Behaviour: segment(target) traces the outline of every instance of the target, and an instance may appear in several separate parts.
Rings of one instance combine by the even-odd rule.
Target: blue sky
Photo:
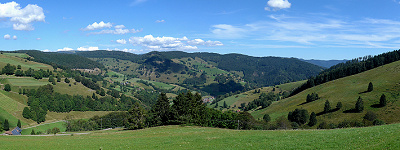
[[[191,52],[239,53],[254,56],[269,56],[294,57],[308,59],[350,59],[367,55],[374,55],[393,50],[400,49],[400,0],[269,0],[169,0],[121,0],[117,1],[101,0],[94,1],[56,0],[0,1],[0,32],[3,37],[0,41],[0,50],[9,50],[32,49],[47,51],[70,50],[120,50],[139,54],[154,51],[168,51],[175,50]]]

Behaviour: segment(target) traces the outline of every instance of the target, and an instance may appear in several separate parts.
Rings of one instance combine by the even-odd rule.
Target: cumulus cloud
[[[267,3],[268,7],[267,5],[264,9],[268,11],[272,11],[270,10],[276,11],[282,9],[290,8],[291,7],[291,3],[287,0],[269,0]]]
[[[11,37],[9,34],[5,34],[7,35],[4,35],[4,39],[8,40],[12,38]]]
[[[33,22],[45,21],[45,16],[43,12],[43,8],[34,4],[28,4],[25,8],[21,8],[20,4],[17,3],[13,1],[13,2],[4,3],[4,4],[0,3],[0,18],[10,18],[10,21],[14,23],[13,25],[13,29],[16,30],[28,30],[26,31],[34,30],[34,28],[32,25]]]
[[[126,44],[127,41],[124,39],[118,39],[120,40],[116,40],[116,42],[122,44]]]
[[[164,20],[156,20],[156,23],[164,23],[166,21]]]
[[[113,26],[113,24],[109,22],[107,23],[105,23],[102,21],[99,23],[96,22],[92,24],[87,26],[87,27],[80,29],[83,31],[90,31],[95,30],[99,30],[101,31],[93,32],[88,33],[88,35],[105,34],[121,34],[134,33],[141,32],[141,30],[131,29],[125,29],[127,28],[123,25],[118,25],[114,26],[114,29],[107,29],[101,30],[99,29],[108,28],[112,28]]]
[[[76,49],[79,51],[92,51],[99,50],[99,48],[97,47],[80,47]]]
[[[97,30],[97,29],[110,28],[112,27],[112,23],[108,22],[109,23],[105,23],[102,21],[98,23],[96,22],[95,22],[92,24],[90,24],[86,27],[82,29],[84,31]]]
[[[143,37],[132,37],[129,39],[129,43],[135,46],[142,46],[144,49],[149,50],[158,50],[162,51],[173,50],[182,50],[180,51],[187,50],[197,50],[199,45],[206,46],[220,46],[224,45],[221,42],[217,41],[205,41],[200,39],[190,40],[186,37],[185,36],[181,38],[169,37],[164,37],[166,36],[160,37],[154,37],[151,35],[147,35]]]
[[[61,49],[56,50],[59,51],[72,51],[74,49],[67,47],[65,47]]]
[[[17,40],[17,36],[15,34],[13,37],[13,40]]]

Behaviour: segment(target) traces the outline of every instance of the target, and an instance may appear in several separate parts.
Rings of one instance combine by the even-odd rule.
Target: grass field
[[[24,53],[3,53],[3,55],[11,56],[23,58],[27,58],[30,56]]]
[[[37,80],[33,78],[29,77],[17,77],[19,78],[15,77],[17,78],[9,78],[7,79],[9,83],[13,86],[18,87],[22,87],[33,86],[37,87],[49,84],[49,83],[46,79],[45,81],[41,80]]]
[[[33,128],[35,132],[41,131],[40,132],[44,133],[49,129],[54,129],[52,128],[56,127],[60,129],[60,132],[64,132],[66,131],[66,127],[64,126],[64,122],[62,121],[59,122],[51,123],[40,125],[39,126],[26,129],[23,129],[21,133],[23,135],[30,135],[32,131]]]
[[[337,123],[346,120],[356,120],[361,121],[366,112],[371,111],[376,113],[379,119],[383,120],[388,123],[400,122],[400,100],[399,102],[400,95],[399,90],[400,92],[400,61],[383,66],[355,75],[329,82],[306,90],[294,96],[274,103],[266,109],[257,111],[251,114],[257,118],[261,118],[266,113],[273,116],[283,115],[287,116],[288,112],[298,108],[306,109],[309,113],[313,112],[318,113],[323,112],[325,100],[329,100],[331,108],[334,108],[339,101],[344,105],[341,110],[318,116],[317,117],[318,120],[324,120],[331,123]],[[363,99],[364,105],[364,111],[361,113],[347,113],[344,111],[353,109],[359,96]],[[310,94],[316,92],[322,99],[309,103],[305,103],[307,94]],[[385,94],[388,101],[387,106],[381,108],[372,106],[379,103],[379,99],[382,94]],[[369,82],[372,82],[374,86],[374,91],[365,93]]]
[[[3,119],[8,119],[9,121],[10,127],[14,127],[17,125],[18,119],[20,119],[22,124],[22,125],[26,125],[26,123],[28,123],[32,122],[22,117],[22,110],[26,106],[18,102],[3,94],[4,91],[1,91],[0,94],[0,118],[2,123],[5,120]]]
[[[20,64],[23,70],[27,70],[27,69],[31,68],[35,70],[37,70],[41,69],[45,70],[49,69],[50,70],[54,70],[52,69],[54,68],[49,65],[44,64],[31,61],[26,61],[23,57],[27,54],[6,53],[2,54],[4,55],[0,55],[0,67],[3,68],[8,63],[9,63],[16,66]],[[22,58],[19,58],[21,56]],[[19,57],[14,57],[17,56]]]
[[[62,136],[0,136],[1,143],[0,149],[220,149],[311,149],[400,149],[400,132],[397,131],[400,129],[400,124],[387,125],[364,128],[353,128],[329,130],[284,130],[268,131],[250,130],[244,131],[212,128],[196,127],[190,126],[186,127],[176,126],[165,126],[133,131],[99,131],[86,135]]]

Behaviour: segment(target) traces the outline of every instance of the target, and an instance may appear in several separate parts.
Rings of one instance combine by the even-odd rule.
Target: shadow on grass
[[[362,94],[370,92],[371,91],[364,91],[357,94]]]
[[[358,113],[360,112],[355,109],[351,109],[343,111],[343,113]]]
[[[379,108],[384,107],[382,105],[378,104],[374,104],[370,106],[374,108]]]
[[[316,114],[316,116],[324,115],[325,114],[338,111],[339,110],[341,110],[339,108],[335,108],[335,109],[330,110],[332,111],[325,112],[323,111]]]

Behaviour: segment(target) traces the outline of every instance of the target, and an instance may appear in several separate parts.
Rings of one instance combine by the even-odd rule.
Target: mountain
[[[301,60],[312,64],[326,68],[329,68],[340,63],[344,63],[349,60],[320,60],[310,59],[312,60],[299,59]]]
[[[131,72],[125,72],[123,73],[137,75],[141,78],[153,79],[157,81],[161,81],[166,82],[167,80],[162,78],[162,76],[167,76],[168,80],[172,81],[188,77],[181,76],[180,74],[187,74],[193,72],[190,76],[191,78],[200,77],[201,74],[205,73],[205,75],[213,80],[218,74],[211,72],[206,72],[207,68],[215,68],[227,72],[226,74],[233,74],[236,78],[237,81],[243,81],[256,86],[264,86],[273,85],[295,81],[303,80],[315,75],[322,71],[322,67],[301,61],[295,58],[267,57],[255,57],[238,54],[227,54],[223,55],[214,53],[188,53],[179,51],[161,52],[152,52],[140,55],[118,51],[79,51],[75,54],[90,58],[112,58],[122,60],[127,60],[137,65],[135,68],[130,67]],[[183,83],[183,79],[175,82],[173,83]],[[157,76],[156,80],[151,76]],[[147,76],[143,76],[143,74],[147,74]],[[204,83],[211,83],[207,81]]]

